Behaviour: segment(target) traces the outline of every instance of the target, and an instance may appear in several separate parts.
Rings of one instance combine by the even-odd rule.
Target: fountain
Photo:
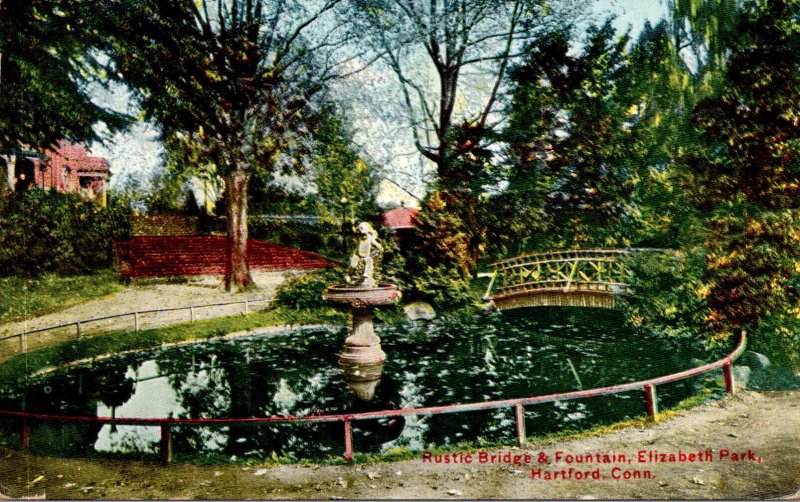
[[[376,279],[383,248],[377,238],[377,233],[369,223],[361,221],[356,228],[361,237],[351,258],[345,284],[328,287],[323,297],[329,302],[349,305],[352,319],[348,335],[339,356],[339,364],[343,371],[349,388],[361,399],[367,400],[371,399],[380,380],[383,366],[386,356],[381,347],[379,337],[373,332],[372,309],[376,306],[394,304],[402,295],[395,285],[387,284],[379,284]]]

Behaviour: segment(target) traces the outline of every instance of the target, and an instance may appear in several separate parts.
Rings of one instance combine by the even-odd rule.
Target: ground
[[[472,452],[473,464],[424,464],[421,457],[400,462],[335,466],[205,466],[181,464],[162,465],[140,461],[56,459],[37,457],[16,451],[0,449],[0,492],[12,497],[33,496],[60,499],[198,498],[229,499],[378,499],[491,498],[588,499],[755,499],[800,497],[800,392],[761,393],[742,391],[722,401],[705,404],[644,428],[631,428],[596,437],[551,442],[521,448],[501,448],[499,452],[533,456],[531,465],[479,464],[479,452]],[[571,465],[553,461],[557,451],[573,455],[589,453],[622,453],[632,458],[632,464],[571,464],[577,470],[597,469],[609,479],[553,481],[531,479],[532,470],[562,471]],[[637,464],[638,449],[675,455],[709,449],[713,461]],[[613,467],[651,472],[652,479],[611,480]],[[743,459],[718,458],[727,449]],[[542,452],[553,462],[547,465],[537,463]],[[498,454],[498,448],[486,453]]]

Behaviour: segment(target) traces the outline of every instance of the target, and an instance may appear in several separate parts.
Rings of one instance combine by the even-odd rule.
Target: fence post
[[[194,306],[190,306],[190,322],[194,322],[195,320],[195,313]]]
[[[21,354],[25,352],[25,339],[24,341],[25,334],[23,333],[19,335],[19,353]]]
[[[244,313],[247,314],[249,313],[249,300],[245,300],[244,307]]]
[[[658,408],[656,390],[654,385],[650,384],[644,384],[644,396],[647,414],[652,421],[657,421]]]
[[[76,325],[76,339],[79,340],[81,339],[81,322],[79,321],[75,323]]]
[[[167,464],[171,462],[172,458],[172,452],[171,431],[169,423],[162,423],[160,427],[161,429],[160,449],[161,451],[161,460],[163,464]]]
[[[26,416],[21,419],[21,440],[23,448],[29,448],[29,426],[30,428],[29,420]]]
[[[524,418],[524,406],[520,403],[515,405],[516,426],[518,441],[520,448],[524,444],[526,437],[525,425]]]
[[[350,420],[344,420],[344,430],[345,448],[344,459],[348,461],[352,461],[353,457],[352,429]]]
[[[730,361],[728,361],[723,364],[723,371],[725,387],[726,393],[733,394],[735,393],[735,380],[732,365]]]
[[[139,331],[139,312],[137,311],[138,312],[134,312],[134,331],[137,332]]]

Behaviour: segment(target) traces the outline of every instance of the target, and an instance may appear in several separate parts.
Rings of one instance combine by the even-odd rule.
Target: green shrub
[[[693,252],[674,251],[634,253],[627,258],[626,265],[629,275],[627,282],[629,286],[628,294],[619,297],[619,304],[628,321],[637,328],[645,329],[665,337],[694,337],[699,341],[706,338],[708,331],[705,320],[707,314],[706,301],[707,289],[702,280],[706,269],[705,262],[705,254],[701,249]]]
[[[130,221],[132,210],[127,201],[111,197],[107,208],[101,208],[96,203],[84,201],[78,194],[35,189],[10,194],[0,200],[0,276],[18,275],[35,276],[48,272],[63,274],[74,274],[108,267],[111,262],[113,241],[127,238],[130,233]]]
[[[278,288],[274,299],[277,305],[299,310],[311,310],[324,309],[332,306],[321,297],[328,286],[344,283],[343,271],[339,269],[326,269],[324,270],[290,278]]]

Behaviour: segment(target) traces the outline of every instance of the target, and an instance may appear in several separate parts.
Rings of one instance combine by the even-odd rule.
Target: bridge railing
[[[634,252],[645,251],[667,251],[663,249],[647,248],[634,248],[630,249],[606,250],[597,249],[556,251],[528,254],[502,260],[490,265],[492,272],[483,275],[492,278],[483,299],[490,299],[494,296],[536,291],[559,290],[563,291],[578,290],[605,292],[615,294],[625,291],[628,279],[628,274],[624,258]]]

